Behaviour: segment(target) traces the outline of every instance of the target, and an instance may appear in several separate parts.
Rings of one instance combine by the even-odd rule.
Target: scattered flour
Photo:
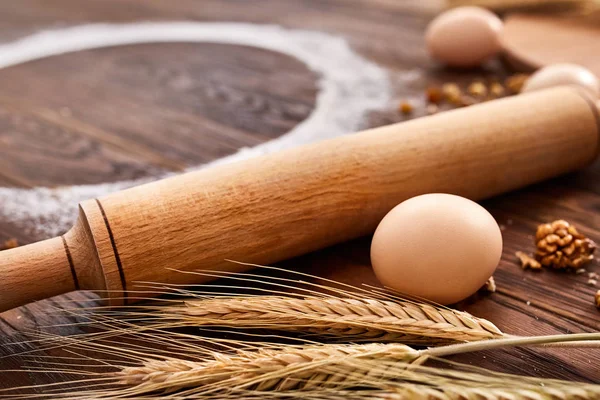
[[[308,118],[280,137],[252,148],[243,148],[234,154],[205,165],[189,167],[189,171],[209,165],[229,162],[247,158],[314,141],[337,136],[359,129],[367,111],[385,108],[391,97],[391,86],[387,72],[353,52],[344,39],[321,32],[285,29],[277,26],[234,23],[173,22],[144,22],[127,24],[92,24],[40,32],[13,42],[0,45],[0,69],[29,61],[66,53],[97,48],[142,43],[175,42],[207,42],[253,46],[278,52],[297,58],[319,75],[319,91],[314,109]],[[0,188],[0,218],[15,223],[20,227],[31,227],[31,233],[39,239],[60,234],[70,228],[76,218],[78,202],[153,180],[164,176],[102,184],[63,187],[51,189],[42,187],[30,189]]]

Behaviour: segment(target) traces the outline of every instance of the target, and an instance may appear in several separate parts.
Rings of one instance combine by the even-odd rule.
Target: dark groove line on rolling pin
[[[113,250],[118,269],[123,290],[123,301],[126,306],[127,304],[127,299],[126,284],[125,275],[122,266],[120,258],[111,228],[105,212],[99,200],[95,198],[95,200],[98,205],[105,223],[109,236],[110,241],[113,248]]]
[[[74,283],[75,287],[75,290],[80,290],[78,279],[74,265],[71,254],[70,250],[64,236],[61,235],[61,237],[66,254],[68,260]]]

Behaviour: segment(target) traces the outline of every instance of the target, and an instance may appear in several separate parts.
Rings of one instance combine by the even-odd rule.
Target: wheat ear
[[[389,300],[323,297],[313,297],[297,298],[282,296],[249,296],[247,297],[220,297],[205,299],[185,300],[180,305],[160,307],[157,313],[162,321],[181,326],[211,326],[241,328],[262,328],[287,331],[299,331],[338,336],[348,340],[366,339],[384,341],[401,341],[407,344],[422,344],[425,338],[430,345],[433,339],[441,339],[450,342],[474,341],[504,337],[505,335],[493,324],[485,319],[477,318],[467,313],[426,304],[400,300],[394,301]]]
[[[253,351],[243,350],[233,355],[213,353],[214,360],[200,361],[184,361],[176,359],[158,360],[148,360],[138,367],[126,367],[115,373],[120,382],[135,387],[136,392],[175,391],[193,387],[198,391],[251,389],[259,391],[283,391],[295,389],[346,387],[366,382],[367,377],[372,382],[390,381],[399,376],[408,363],[418,364],[428,358],[503,347],[584,340],[600,340],[600,334],[587,334],[556,335],[522,338],[509,338],[476,343],[468,343],[418,350],[402,344],[371,344],[282,346],[271,348],[259,348]]]
[[[418,365],[428,358],[510,346],[536,345],[555,342],[600,341],[600,333],[589,333],[521,338],[499,339],[458,344],[421,350],[415,350],[405,345],[393,343],[336,345],[330,344],[293,346],[221,339],[221,345],[229,349],[242,348],[236,352],[220,352],[198,343],[188,341],[188,335],[178,334],[164,342],[164,346],[178,351],[189,348],[188,356],[197,358],[192,360],[152,355],[151,351],[135,344],[130,350],[118,344],[87,343],[75,341],[75,350],[95,349],[110,355],[127,357],[125,364],[108,364],[99,360],[100,366],[116,368],[116,372],[90,373],[91,379],[80,380],[82,391],[57,394],[60,399],[145,398],[157,397],[178,399],[209,398],[234,394],[278,393],[285,397],[312,391],[330,395],[324,392],[360,387],[381,390],[407,389],[401,385],[418,383],[441,392],[440,400],[460,390],[474,395],[479,387],[480,394],[489,393],[484,399],[495,399],[502,393],[515,393],[518,377],[520,393],[543,393],[533,400],[578,398],[582,399],[597,398],[587,394],[600,392],[600,385],[570,386],[568,382],[544,381],[489,372],[485,376],[461,371],[425,367]],[[85,390],[97,384],[120,383],[125,387],[111,389]],[[60,367],[51,372],[62,373],[72,372],[66,367]],[[502,399],[527,399],[516,395]],[[160,339],[153,332],[147,339]],[[140,365],[131,365],[137,359]]]
[[[198,362],[175,359],[163,360],[149,360],[139,367],[125,367],[115,374],[121,383],[136,386],[136,391],[143,393],[159,391],[174,391],[190,388],[204,387],[206,389],[250,388],[259,391],[282,391],[295,389],[326,388],[340,385],[340,374],[327,371],[324,367],[342,363],[346,358],[359,359],[369,359],[408,362],[414,361],[420,356],[420,352],[404,345],[390,344],[334,345],[336,344],[306,346],[286,346],[281,349],[260,349],[256,351],[241,351],[234,355],[215,353],[215,360]],[[343,385],[347,385],[349,381],[346,376]]]

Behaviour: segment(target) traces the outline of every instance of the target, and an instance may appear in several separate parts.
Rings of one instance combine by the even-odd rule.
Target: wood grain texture
[[[505,54],[509,63],[524,71],[531,71],[543,66],[559,63],[574,63],[585,67],[595,74],[600,76],[600,63],[595,55],[600,51],[600,28],[593,18],[572,17],[568,18],[542,15],[524,15],[516,14],[506,16],[502,40]]]
[[[62,237],[56,237],[26,246],[22,246],[12,249],[4,250],[0,258],[0,269],[2,273],[2,287],[0,301],[5,304],[3,311],[11,309],[24,304],[23,299],[27,302],[39,300],[79,289],[67,246]]]
[[[0,71],[0,87],[6,87],[0,96],[0,117],[0,184],[7,187],[101,182],[154,174],[154,170],[173,170],[189,164],[210,160],[233,151],[238,146],[251,145],[279,135],[301,120],[313,109],[316,77],[300,63],[285,56],[239,46],[174,44],[133,46],[78,53],[42,60]],[[422,36],[425,25],[437,10],[437,2],[374,0],[288,0],[225,1],[215,0],[166,2],[156,1],[56,0],[52,2],[25,0],[18,2],[0,2],[0,40],[5,41],[44,28],[93,22],[120,22],[146,20],[236,21],[280,24],[287,27],[320,30],[344,36],[356,52],[390,70],[396,98],[421,98],[427,85],[448,81],[466,82],[475,78],[505,75],[508,71],[496,63],[472,72],[444,70],[427,59]],[[567,219],[592,239],[600,241],[600,162],[584,170],[483,202],[503,227],[505,249],[497,275],[498,293],[474,297],[458,306],[497,324],[504,331],[516,334],[539,334],[599,331],[600,314],[592,304],[594,288],[586,284],[587,276],[544,271],[540,273],[520,270],[513,255],[516,250],[533,250],[533,235],[538,224],[559,218]],[[534,350],[497,351],[461,356],[460,360],[502,371],[600,383],[599,350]],[[69,334],[78,327],[47,327],[74,321],[47,311],[58,302],[68,301],[83,307],[95,303],[97,297],[83,291],[29,305],[0,315],[0,343],[0,357],[32,346],[21,342],[29,329]],[[294,259],[281,265],[355,284],[377,284],[368,261],[369,238],[363,238]],[[147,72],[146,81],[136,79],[137,70],[150,71],[166,69],[169,64],[199,89],[186,96],[176,83],[171,91],[164,74]],[[0,382],[1,388],[56,381],[57,376],[31,373],[4,373]],[[368,116],[370,128],[426,114],[419,106],[411,117],[402,116],[391,107]],[[26,234],[24,228],[0,221],[0,240],[15,236],[22,244],[44,239]],[[251,98],[266,106],[238,113],[238,96]],[[24,357],[0,358],[0,369],[11,369],[23,364]],[[243,62],[223,72],[222,66],[233,61],[238,52],[245,54]],[[244,76],[256,74],[252,65],[261,65],[261,78],[248,83]],[[212,87],[223,88],[224,96],[210,97]],[[600,272],[595,262],[586,269]],[[292,75],[296,85],[284,85]],[[130,50],[138,55],[126,62]],[[49,141],[38,135],[47,135],[58,139]],[[69,146],[60,146],[60,140],[69,141]],[[70,83],[71,76],[78,76],[77,83]]]
[[[48,292],[47,281],[32,278],[55,269],[61,277],[71,268],[75,285],[65,286],[64,292],[76,288],[109,291],[111,299],[126,299],[135,282],[200,283],[198,276],[173,272],[167,268],[175,266],[178,270],[211,269],[234,271],[247,268],[225,261],[231,259],[254,264],[267,265],[372,233],[385,214],[397,204],[416,195],[433,192],[452,193],[476,200],[480,200],[584,167],[596,157],[600,143],[597,107],[585,94],[572,88],[555,89],[520,95],[344,136],[260,157],[183,174],[86,201],[81,204],[79,231],[60,238],[51,255],[44,246],[23,246],[0,254],[0,272],[8,271],[0,285],[0,310],[6,310],[44,297]],[[87,236],[88,247],[72,245],[71,238]],[[92,282],[104,282],[99,286],[80,281],[79,274],[92,276]],[[44,256],[49,259],[44,271],[40,268]],[[54,287],[52,294],[63,293]]]

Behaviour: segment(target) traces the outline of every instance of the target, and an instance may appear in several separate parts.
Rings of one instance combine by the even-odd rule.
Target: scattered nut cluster
[[[558,269],[577,269],[593,260],[593,254],[596,248],[596,244],[594,242],[578,232],[574,226],[563,220],[556,220],[555,222],[540,225],[537,230],[535,239],[537,250],[535,254],[535,259],[543,266]]]
[[[525,74],[514,74],[505,79],[504,84],[494,79],[487,85],[483,80],[479,79],[472,82],[463,91],[458,84],[450,82],[444,84],[440,87],[432,86],[427,88],[425,92],[425,96],[427,103],[427,113],[432,114],[438,111],[438,107],[443,103],[446,103],[456,107],[463,107],[502,97],[507,94],[516,94],[520,92],[529,75]],[[398,107],[399,111],[404,114],[411,114],[414,108],[412,104],[407,100],[402,100]]]
[[[596,244],[590,239],[579,233],[574,226],[563,220],[557,220],[550,223],[543,224],[538,226],[535,238],[536,250],[534,257],[520,251],[515,253],[519,260],[523,269],[541,270],[544,267],[549,267],[554,269],[574,271],[576,275],[582,275],[588,271],[581,267],[594,259],[593,254],[596,248]],[[587,275],[588,279],[587,284],[591,286],[597,286],[600,276],[597,272],[589,272]],[[594,299],[597,307],[600,308],[600,289],[596,294]]]
[[[535,238],[536,247],[537,249],[533,258],[524,252],[519,251],[515,253],[519,259],[523,268],[540,269],[543,267],[550,267],[556,269],[570,269],[574,270],[576,274],[582,274],[587,271],[581,267],[594,259],[593,254],[596,248],[596,244],[590,239],[579,233],[574,226],[563,220],[557,220],[550,223],[543,224],[538,226]],[[590,279],[594,279],[599,276],[595,273],[590,273]]]

